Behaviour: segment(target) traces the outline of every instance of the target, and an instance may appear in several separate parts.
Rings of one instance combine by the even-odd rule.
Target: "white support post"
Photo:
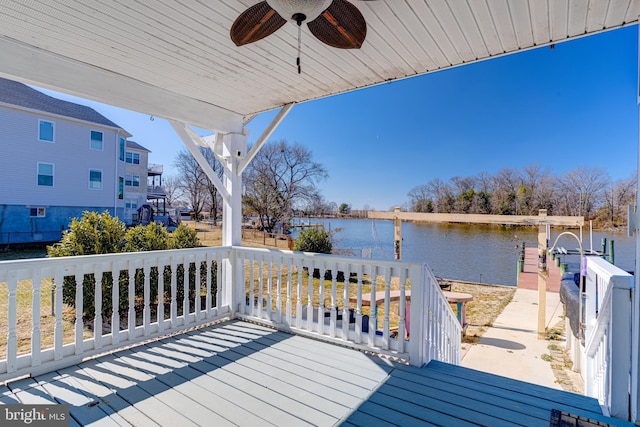
[[[430,316],[429,310],[433,307],[428,305],[429,301],[427,295],[428,290],[426,284],[425,270],[429,267],[423,265],[421,269],[413,268],[409,270],[409,278],[411,282],[411,302],[409,340],[409,364],[420,367],[429,362],[430,360],[427,350],[426,323]]]
[[[231,133],[223,136],[223,150],[222,154],[224,170],[224,185],[229,197],[223,201],[222,246],[241,246],[242,200],[242,173],[239,168],[239,164],[246,154],[247,140],[246,135],[242,134]],[[223,304],[229,304],[233,313],[237,311],[242,283],[242,266],[235,258],[234,254],[223,264],[223,282],[229,286],[224,286]]]

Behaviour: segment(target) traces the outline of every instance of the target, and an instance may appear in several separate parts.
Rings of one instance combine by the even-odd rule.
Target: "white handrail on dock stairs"
[[[584,357],[586,361],[585,384],[585,394],[597,398],[610,415],[619,419],[628,420],[630,416],[630,391],[637,379],[631,378],[632,346],[632,302],[631,293],[634,287],[633,276],[599,257],[587,257],[587,270],[584,313],[585,337]]]

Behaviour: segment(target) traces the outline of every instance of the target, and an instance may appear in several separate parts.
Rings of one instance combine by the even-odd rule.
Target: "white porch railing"
[[[25,375],[43,373],[78,363],[85,357],[129,345],[133,343],[212,321],[230,315],[229,303],[224,300],[222,282],[220,265],[230,257],[231,248],[199,248],[191,249],[9,261],[0,262],[0,292],[6,293],[8,308],[5,355],[0,358],[0,381]],[[52,297],[55,316],[52,345],[43,345],[41,302]],[[75,299],[75,324],[65,329],[63,318],[63,300]],[[17,312],[18,300],[30,299],[31,316]],[[18,323],[29,322],[32,330],[28,336],[18,331]],[[53,296],[43,295],[41,289],[51,283],[55,283]],[[19,351],[18,342],[29,342],[28,348]],[[95,312],[90,319],[83,319],[83,312]],[[103,289],[111,289],[110,295],[103,295]],[[90,337],[86,337],[88,329],[93,329]]]
[[[625,420],[629,419],[631,356],[631,337],[632,315],[631,292],[633,288],[633,276],[599,257],[587,257],[586,299],[584,309],[586,374],[585,379],[585,393],[589,396],[597,398],[602,406],[608,409],[611,416]]]
[[[396,356],[419,366],[433,359],[460,364],[461,327],[431,271],[424,264],[388,261],[379,261],[327,255],[253,248],[237,247],[235,253],[241,267],[239,280],[245,287],[236,287],[239,317],[268,324],[278,328],[353,347]]]
[[[307,253],[238,247],[221,247],[9,261],[0,261],[0,297],[4,293],[7,303],[6,323],[0,321],[0,336],[6,334],[6,346],[0,354],[0,381],[47,372],[78,363],[84,358],[159,336],[172,333],[227,317],[239,317],[348,346],[401,357],[418,366],[434,359],[459,364],[461,328],[430,270],[422,264],[366,260]],[[63,299],[76,307],[70,320],[63,311]],[[321,278],[329,271],[331,285],[314,277],[314,269]],[[365,306],[364,294],[369,294],[375,310]],[[42,308],[50,302],[54,312],[51,317]],[[18,302],[22,307],[27,306],[28,313],[18,312]],[[29,323],[30,330],[17,327]]]

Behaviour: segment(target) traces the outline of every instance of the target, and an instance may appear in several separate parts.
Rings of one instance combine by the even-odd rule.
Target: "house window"
[[[122,161],[126,160],[125,159],[125,139],[122,137],[120,137],[119,140],[119,159]]]
[[[91,130],[91,135],[90,148],[93,150],[97,150],[102,151],[103,149],[103,133],[99,131],[95,131]]]
[[[46,209],[43,207],[31,207],[30,210],[30,217],[45,217],[46,215]]]
[[[124,179],[123,177],[119,177],[118,180],[118,199],[121,200],[124,198]]]
[[[130,152],[126,152],[126,163],[133,164],[139,164],[140,162],[140,154],[138,153]]]
[[[140,176],[134,175],[126,175],[125,178],[125,185],[128,186],[139,187],[140,183]]]
[[[39,120],[39,135],[38,137],[39,141],[54,142],[54,123],[49,121],[43,120]]]
[[[102,188],[102,170],[90,169],[89,172],[89,189],[96,190],[101,190]]]
[[[125,203],[125,207],[128,209],[137,209],[138,206],[137,201],[136,199],[127,199]]]
[[[54,182],[54,165],[49,163],[37,163],[37,186],[47,186],[52,187]]]

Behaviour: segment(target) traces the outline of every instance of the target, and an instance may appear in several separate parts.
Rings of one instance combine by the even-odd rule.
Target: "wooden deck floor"
[[[0,403],[68,403],[73,418],[71,425],[197,426],[258,425],[296,426],[301,425],[456,425],[505,425],[548,426],[552,408],[596,418],[601,411],[595,400],[574,394],[533,385],[435,361],[420,369],[341,347],[239,321],[230,321],[103,356],[66,369],[0,386]]]
[[[537,290],[538,288],[538,249],[534,247],[529,249],[529,247],[525,249],[525,254],[524,271],[520,273],[518,280],[518,288]],[[552,261],[548,258],[547,266],[548,270],[547,285],[547,292],[559,292],[560,288],[561,278],[560,268]]]

